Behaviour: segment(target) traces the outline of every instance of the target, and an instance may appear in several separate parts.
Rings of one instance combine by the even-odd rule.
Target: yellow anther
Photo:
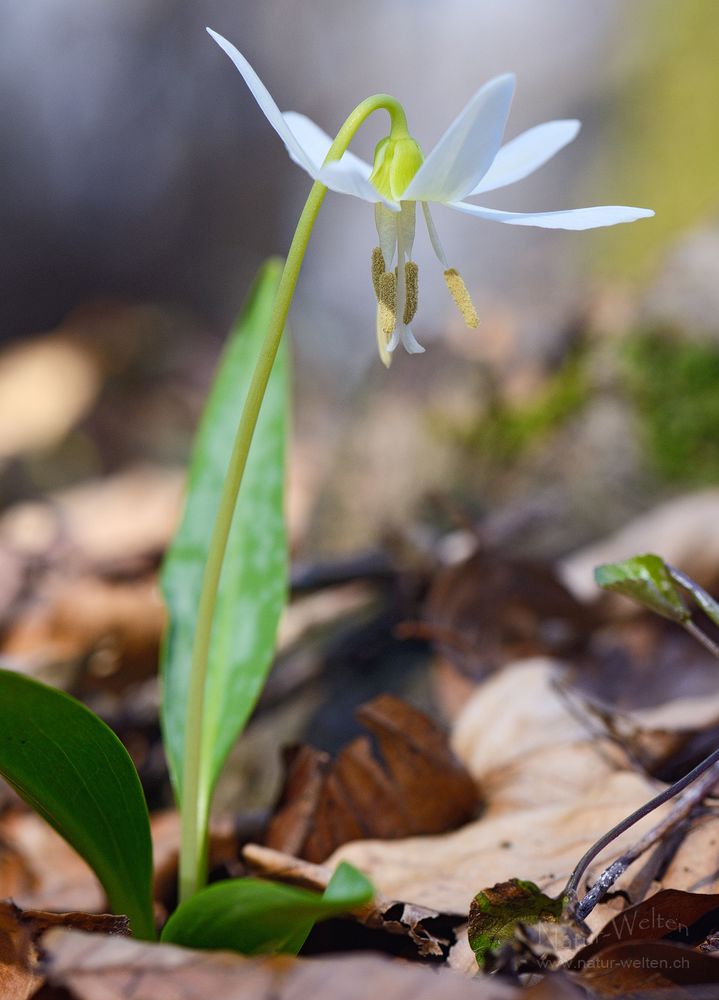
[[[416,314],[418,306],[418,266],[414,261],[410,261],[405,264],[406,292],[403,322],[406,326],[413,320]]]
[[[479,319],[475,308],[468,290],[463,280],[455,268],[450,268],[444,271],[444,278],[449,291],[463,318],[467,326],[471,328],[476,328],[479,324]]]
[[[389,337],[395,329],[396,323],[396,277],[394,273],[384,271],[379,280],[379,323],[384,334]]]
[[[378,302],[376,317],[376,335],[378,348],[381,360],[385,367],[389,369],[392,359],[392,354],[388,351],[389,337],[385,332],[383,328],[382,317],[382,307]]]
[[[371,263],[371,271],[372,281],[376,297],[379,302],[380,296],[380,280],[382,275],[385,271],[385,264],[383,255],[380,247],[375,247],[372,252]]]

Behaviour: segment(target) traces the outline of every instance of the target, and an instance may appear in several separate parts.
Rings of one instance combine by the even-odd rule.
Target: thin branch
[[[685,776],[667,788],[629,815],[600,838],[581,858],[567,882],[565,893],[571,900],[575,900],[580,881],[590,865],[601,852],[613,841],[654,810],[680,793],[689,785],[719,762],[719,749],[717,749]],[[610,885],[622,873],[618,871]]]
[[[694,809],[719,781],[719,763],[714,763],[695,784],[679,797],[671,811],[636,843],[603,871],[587,894],[577,904],[575,912],[580,919],[585,919],[615,882],[631,864],[687,818]]]
[[[711,653],[719,659],[719,646],[690,619],[682,623],[686,631],[690,634]]]

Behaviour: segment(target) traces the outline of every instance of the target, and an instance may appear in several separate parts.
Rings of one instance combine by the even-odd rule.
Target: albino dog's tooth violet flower
[[[418,267],[412,259],[417,202],[421,205],[432,247],[443,268],[446,285],[469,328],[478,326],[478,317],[467,288],[457,270],[450,267],[430,212],[429,203],[438,203],[461,212],[506,224],[570,230],[582,230],[630,222],[655,215],[652,210],[625,206],[603,206],[534,213],[509,212],[486,208],[465,200],[521,180],[539,168],[576,137],[581,124],[575,120],[555,120],[532,127],[502,146],[502,139],[514,91],[514,74],[499,75],[486,83],[473,96],[427,156],[407,131],[396,127],[377,145],[372,166],[348,151],[337,161],[324,163],[333,140],[309,118],[296,112],[281,112],[245,57],[226,39],[208,28],[210,35],[233,61],[266,117],[284,143],[291,158],[313,178],[335,192],[351,195],[374,204],[379,246],[373,251],[371,273],[377,301],[377,338],[381,359],[389,366],[392,352],[400,342],[410,354],[424,351],[409,328],[418,304]]]

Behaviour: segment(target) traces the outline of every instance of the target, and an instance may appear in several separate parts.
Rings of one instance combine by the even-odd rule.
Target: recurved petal
[[[390,269],[393,263],[397,239],[397,229],[396,214],[390,211],[380,203],[375,203],[375,222],[378,234],[379,242],[386,270]]]
[[[527,130],[500,148],[490,168],[476,187],[470,192],[470,196],[503,187],[525,178],[544,164],[575,138],[581,126],[578,120],[558,120],[540,124]]]
[[[293,111],[283,112],[283,117],[306,155],[318,171],[322,166],[333,140],[311,119],[304,115]],[[350,162],[369,177],[372,169],[370,165],[349,151],[345,151],[339,162]]]
[[[447,202],[461,199],[474,189],[490,167],[499,149],[514,90],[515,78],[513,74],[504,74],[489,81],[475,94],[428,155],[403,194],[403,199]]]
[[[370,181],[362,166],[358,166],[351,160],[343,160],[330,163],[322,167],[316,177],[331,190],[344,194],[352,195],[370,203],[381,203],[393,212],[400,212],[400,205],[382,196]]]
[[[316,177],[317,170],[313,162],[303,148],[266,88],[249,63],[236,47],[223,37],[208,27],[208,33],[230,58],[240,73],[265,116],[284,143],[292,159],[312,176]]]
[[[600,206],[549,212],[533,213],[509,212],[486,208],[463,201],[448,203],[447,207],[485,219],[515,225],[555,229],[582,230],[614,225],[620,223],[632,222],[642,218],[648,218],[655,214],[653,210],[627,206]]]
[[[425,349],[416,339],[411,329],[408,325],[402,324],[399,328],[399,333],[401,341],[406,351],[411,354],[425,353]]]

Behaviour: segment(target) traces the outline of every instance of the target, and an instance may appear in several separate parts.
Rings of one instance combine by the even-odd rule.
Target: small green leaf
[[[564,902],[563,898],[554,899],[545,895],[533,882],[516,879],[512,879],[482,891],[475,896],[470,907],[468,933],[469,941],[480,968],[484,968],[489,957],[500,946],[513,938],[516,925],[520,923],[530,925],[542,922],[558,922],[562,916]]]
[[[630,558],[622,562],[602,565],[595,569],[595,580],[600,587],[616,592],[633,599],[653,611],[667,618],[681,623],[690,619],[690,614],[664,562],[658,555],[646,554]]]
[[[128,753],[113,732],[100,719],[73,697],[17,673],[0,669],[0,774],[91,866],[105,890],[113,912],[128,916],[135,937],[150,939],[155,937],[151,889],[152,871],[152,849],[148,813],[139,778]]]
[[[228,949],[246,954],[273,953],[297,954],[315,923],[352,910],[370,901],[374,891],[370,882],[358,871],[346,863],[341,863],[322,895],[306,890],[264,880],[249,878],[218,882],[202,890],[180,905],[167,922],[161,935],[162,941],[202,949]]]
[[[219,589],[208,666],[201,762],[201,798],[208,803],[225,758],[249,718],[263,686],[272,661],[280,615],[286,602],[288,559],[283,505],[285,452],[288,412],[288,377],[287,348],[283,342],[276,359],[257,424],[234,517]],[[163,697],[162,716],[165,743],[177,800],[181,792],[189,675],[198,604],[211,533],[239,419],[256,360],[268,326],[282,268],[279,260],[271,260],[263,267],[225,349],[198,432],[190,466],[184,517],[162,569],[162,587],[170,617],[162,654]]]

